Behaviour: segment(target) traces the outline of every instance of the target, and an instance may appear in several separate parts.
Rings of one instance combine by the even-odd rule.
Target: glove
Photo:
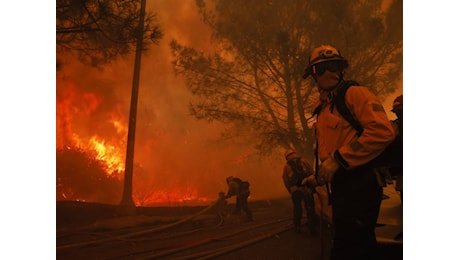
[[[316,186],[316,180],[314,176],[315,175],[311,175],[307,177],[302,180],[301,185],[304,186],[306,185],[307,186],[311,188]]]
[[[334,158],[330,157],[323,162],[318,172],[318,183],[319,185],[323,185],[326,183],[331,181],[334,175],[340,167],[338,163],[336,162]]]

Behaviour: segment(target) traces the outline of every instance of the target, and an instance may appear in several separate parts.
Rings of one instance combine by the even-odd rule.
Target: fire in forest
[[[125,164],[126,144],[128,125],[125,113],[119,104],[106,100],[104,96],[87,90],[85,91],[74,82],[67,82],[58,87],[56,104],[57,112],[56,122],[57,156],[56,180],[57,190],[57,200],[73,200],[93,202],[118,203],[121,199]],[[155,170],[145,168],[142,163],[135,159],[133,182],[133,200],[137,206],[168,205],[190,202],[203,202],[207,203],[210,199],[200,196],[197,187],[188,183],[182,183],[177,180],[173,180],[174,185],[169,185],[163,179],[158,183],[161,178],[157,178]],[[156,153],[150,147],[143,152]],[[146,145],[155,143],[151,140],[146,140]],[[147,157],[155,158],[154,154],[143,155]],[[105,102],[111,104],[106,106]],[[135,142],[143,141],[139,139]]]

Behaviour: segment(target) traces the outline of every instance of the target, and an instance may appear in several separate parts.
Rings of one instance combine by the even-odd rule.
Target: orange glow
[[[124,158],[118,148],[112,145],[108,144],[103,140],[95,136],[92,136],[89,141],[90,144],[96,152],[96,159],[104,162],[107,168],[107,174],[110,175],[115,172],[123,172],[125,167],[124,162]]]
[[[198,204],[206,204],[215,199],[211,199],[204,197],[199,197],[196,189],[183,190],[179,188],[177,188],[170,190],[159,190],[150,192],[147,196],[139,194],[134,194],[133,199],[136,205],[143,206],[156,206],[161,205],[170,206],[176,204],[185,204],[189,205]]]
[[[83,105],[82,109],[84,110],[84,114],[89,114],[97,109],[101,102],[101,98],[97,97],[96,94],[92,93],[83,93],[82,96],[83,101]]]
[[[56,107],[57,109],[56,128],[57,148],[67,147],[76,147],[84,151],[95,159],[103,163],[107,176],[116,177],[120,182],[124,179],[126,144],[128,125],[127,120],[119,104],[108,105],[104,104],[104,96],[87,90],[85,91],[75,83],[67,81],[65,84],[61,85],[57,93]],[[135,180],[133,184],[133,199],[136,205],[141,206],[175,205],[180,204],[194,205],[208,203],[214,199],[198,196],[198,187],[186,187],[187,184],[171,187],[162,180],[162,185],[150,185],[149,180],[138,179],[134,173]],[[150,138],[139,144],[147,158],[152,158],[158,148],[154,146],[158,140]],[[65,187],[67,193],[62,194],[61,198],[85,201],[92,200],[93,196],[86,198],[86,194],[74,194],[72,187]],[[143,178],[157,179],[150,173],[161,170],[153,170],[150,166],[149,170],[141,169],[146,172]]]
[[[127,126],[123,117],[117,110],[109,113],[107,122],[101,122],[101,125],[106,124],[108,128],[114,128],[117,136],[108,136],[104,138],[97,133],[88,133],[88,131],[78,131],[76,120],[82,118],[89,117],[98,111],[103,101],[103,97],[99,96],[95,93],[79,91],[78,86],[74,83],[70,82],[64,88],[60,88],[57,98],[57,130],[57,147],[70,146],[74,146],[95,155],[95,159],[103,162],[106,168],[106,172],[109,176],[115,173],[122,173],[124,170],[124,152],[125,148],[109,140],[122,140],[126,138],[127,132]]]
[[[169,36],[143,54],[136,123],[134,157],[132,196],[136,205],[146,205],[178,203],[193,204],[199,202],[205,203],[217,199],[217,193],[227,189],[225,180],[227,176],[238,176],[251,182],[251,192],[253,197],[274,197],[285,196],[286,192],[279,176],[284,162],[282,156],[274,155],[274,159],[260,160],[256,151],[251,143],[235,141],[222,135],[221,131],[232,128],[218,121],[197,120],[189,115],[188,105],[194,97],[187,89],[185,79],[175,75],[171,61],[170,39],[175,39],[181,44],[199,49],[211,53],[220,49],[211,42],[212,30],[202,22],[195,1],[169,0],[171,1],[150,1],[146,7],[158,14],[158,19]],[[77,148],[80,153],[103,162],[102,168],[106,168],[106,172],[102,172],[99,164],[97,174],[108,178],[100,178],[108,183],[106,188],[99,184],[100,179],[92,181],[96,188],[88,188],[86,178],[93,177],[92,172],[78,169],[74,175],[66,171],[60,171],[64,177],[77,175],[60,188],[66,193],[57,197],[69,200],[79,199],[89,201],[119,203],[123,189],[123,185],[133,74],[134,53],[97,68],[81,64],[76,57],[63,55],[56,73],[56,147],[60,149],[68,147]],[[226,56],[229,61],[234,57]]]

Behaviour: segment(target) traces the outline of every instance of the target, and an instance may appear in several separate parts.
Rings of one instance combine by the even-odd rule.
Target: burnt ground
[[[56,227],[59,238],[61,234],[68,232],[83,230],[95,230],[123,228],[132,226],[153,225],[159,225],[171,223],[179,220],[185,216],[194,214],[203,210],[207,206],[185,207],[138,207],[136,210],[136,216],[123,216],[118,206],[93,203],[67,202],[57,202],[56,211]],[[320,259],[320,242],[318,238],[310,235],[305,226],[305,230],[301,234],[295,233],[293,229],[281,233],[268,239],[215,258],[223,260],[230,259]],[[250,201],[249,205],[254,214],[255,224],[273,219],[291,217],[292,207],[290,198],[261,201]],[[233,225],[240,227],[248,224],[239,217],[237,218],[228,219],[225,225]],[[56,259],[81,259],[75,256],[79,252],[75,252],[68,254],[63,254],[59,252]],[[229,211],[235,206],[230,199],[226,210]],[[91,256],[85,255],[83,259],[97,259],[97,256]]]
[[[56,202],[56,217],[57,245],[59,235],[66,232],[78,230],[98,229],[110,227],[111,228],[135,226],[152,225],[152,221],[157,221],[159,225],[170,222],[174,222],[186,215],[191,215],[196,213],[205,208],[207,206],[200,206],[192,207],[188,206],[176,207],[137,207],[135,216],[127,217],[120,210],[119,206],[94,203],[70,202]],[[321,259],[321,244],[319,238],[311,236],[306,229],[301,234],[295,233],[293,229],[281,233],[268,239],[215,258],[220,260],[243,259]],[[292,212],[292,205],[289,197],[280,199],[261,201],[250,201],[249,206],[254,212],[258,212],[258,209],[264,208],[263,214],[254,214],[255,222],[265,220],[271,217],[290,217]],[[402,259],[402,246],[396,246],[391,243],[381,243],[380,248],[382,260],[391,259]],[[326,244],[322,259],[327,259],[329,247]],[[62,254],[57,254],[57,259],[70,259]],[[329,232],[325,232],[326,241],[330,236]],[[85,256],[84,259],[97,259],[90,256]],[[268,207],[273,210],[268,212],[264,209]],[[233,207],[231,199],[228,206]],[[240,225],[237,221],[234,225]],[[79,259],[73,256],[71,259]]]

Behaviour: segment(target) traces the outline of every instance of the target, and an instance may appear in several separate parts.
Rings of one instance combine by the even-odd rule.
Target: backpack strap
[[[320,103],[314,110],[311,117],[308,119],[310,119],[319,114],[322,109],[322,107]]]
[[[353,116],[347,106],[345,100],[345,95],[350,86],[359,86],[359,83],[354,81],[350,80],[348,81],[344,81],[340,82],[335,95],[332,102],[331,111],[336,106],[338,111],[352,126],[357,132],[358,136],[362,134],[363,130],[361,125]],[[315,179],[318,179],[319,162],[318,149],[318,140],[316,140],[315,153]],[[322,106],[318,105],[313,112],[312,117],[316,116],[322,111]],[[331,196],[328,183],[326,183],[326,186],[328,198],[328,205],[331,205]]]
[[[360,123],[356,120],[347,106],[345,100],[345,96],[348,89],[352,86],[359,86],[359,83],[358,83],[354,81],[350,80],[348,81],[342,81],[337,88],[337,90],[336,94],[333,99],[333,105],[331,106],[331,110],[335,106],[340,114],[350,123],[357,132],[359,137],[363,133],[363,128]]]

